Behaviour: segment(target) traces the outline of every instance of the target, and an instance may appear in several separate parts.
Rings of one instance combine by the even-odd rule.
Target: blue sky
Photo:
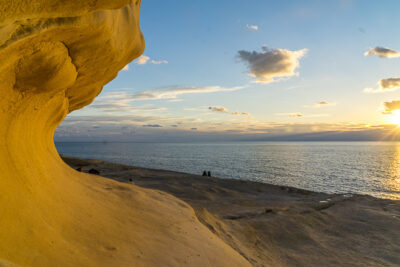
[[[400,58],[388,58],[387,54],[365,56],[364,53],[375,47],[389,48],[395,52],[400,50],[400,42],[398,13],[400,1],[345,0],[309,1],[225,0],[216,1],[200,0],[187,1],[143,0],[141,10],[141,27],[146,40],[144,57],[129,64],[129,69],[121,71],[116,79],[105,86],[102,93],[91,105],[69,115],[56,132],[56,140],[72,140],[89,139],[137,141],[202,138],[215,139],[272,136],[332,131],[364,131],[366,127],[393,123],[397,108],[393,108],[383,116],[384,103],[398,100],[400,91],[395,91],[400,84],[390,88],[380,88],[377,82],[383,79],[400,77]],[[288,67],[277,75],[266,72],[285,61]],[[259,69],[263,80],[268,74],[273,80],[260,82],[260,76],[255,75],[252,66]],[[256,51],[252,60],[245,59],[239,50],[249,54]],[[277,62],[273,60],[272,53],[286,60]],[[378,93],[366,93],[364,88],[370,88]],[[262,57],[270,52],[272,57]]]

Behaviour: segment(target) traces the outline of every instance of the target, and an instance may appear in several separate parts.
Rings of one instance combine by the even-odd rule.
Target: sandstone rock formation
[[[78,172],[70,168],[60,159],[53,142],[54,130],[67,114],[88,104],[100,93],[102,86],[114,78],[122,67],[141,54],[144,48],[144,41],[139,28],[139,12],[140,0],[29,0],[0,0],[0,211],[0,265],[43,266],[176,266],[188,265],[244,266],[248,264],[241,256],[214,235],[198,221],[191,207],[166,193],[118,183],[110,180]]]

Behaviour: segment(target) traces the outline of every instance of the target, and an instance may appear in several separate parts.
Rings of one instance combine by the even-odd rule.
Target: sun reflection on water
[[[394,198],[398,198],[398,194],[394,194],[397,192],[400,192],[400,144],[396,143],[395,147],[396,146],[393,157],[393,161],[391,165],[390,172],[390,179],[385,179],[387,183],[386,186],[387,190],[393,192],[393,194]]]

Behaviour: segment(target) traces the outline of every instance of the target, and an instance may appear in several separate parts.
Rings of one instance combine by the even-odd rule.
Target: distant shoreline
[[[149,144],[153,143],[178,144],[188,144],[197,143],[201,144],[203,143],[207,144],[220,143],[265,143],[263,142],[270,143],[399,143],[400,140],[226,140],[228,141],[222,140],[204,140],[200,141],[196,140],[190,141],[180,141],[182,142],[174,141],[99,141],[89,141],[91,140],[86,141],[82,140],[77,141],[73,141],[53,141],[56,143],[142,143]]]

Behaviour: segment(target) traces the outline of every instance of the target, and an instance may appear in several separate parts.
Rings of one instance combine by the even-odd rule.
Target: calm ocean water
[[[237,142],[233,143],[88,143],[56,143],[59,153],[73,157],[92,158],[142,167],[170,170],[197,174],[201,174],[203,170],[210,170],[213,176],[224,178],[232,178],[256,181],[281,185],[285,185],[322,192],[333,193],[356,193],[367,194],[383,198],[400,199],[400,143],[380,142]]]

